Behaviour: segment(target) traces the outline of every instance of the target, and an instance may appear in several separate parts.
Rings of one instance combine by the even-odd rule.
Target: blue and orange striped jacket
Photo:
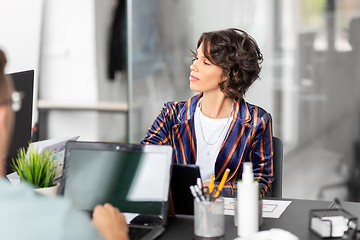
[[[215,182],[219,183],[226,169],[229,168],[230,172],[222,192],[223,195],[236,195],[237,191],[237,180],[241,179],[243,168],[243,162],[253,162],[254,179],[259,182],[260,190],[259,196],[263,196],[269,191],[270,185],[273,180],[273,155],[272,132],[272,122],[271,115],[261,108],[250,104],[241,99],[237,99],[234,105],[234,117],[219,152],[215,165]],[[165,103],[153,124],[148,130],[146,137],[141,142],[142,144],[169,145],[173,146],[173,163],[180,164],[196,164],[196,138],[194,126],[195,109],[202,93],[192,97],[186,102],[171,102]]]

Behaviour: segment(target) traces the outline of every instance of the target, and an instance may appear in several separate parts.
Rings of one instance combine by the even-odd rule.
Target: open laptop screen
[[[14,172],[12,164],[12,159],[16,159],[18,151],[21,148],[27,147],[31,139],[31,132],[33,101],[34,74],[34,70],[28,70],[26,71],[18,72],[9,74],[12,78],[17,91],[23,92],[24,96],[21,109],[16,113],[15,126],[11,144],[6,162],[7,174]]]
[[[83,210],[87,210],[91,211],[98,204],[110,203],[118,208],[123,212],[160,215],[166,214],[169,186],[172,148],[168,146],[163,146],[128,144],[89,142],[68,142],[66,146],[66,151],[64,165],[64,169],[61,186],[61,194],[72,201],[76,209]]]

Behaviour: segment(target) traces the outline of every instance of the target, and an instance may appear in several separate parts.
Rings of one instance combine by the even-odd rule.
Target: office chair
[[[273,137],[273,162],[274,180],[272,183],[271,188],[271,192],[270,196],[273,197],[278,198],[282,198],[282,181],[283,161],[283,145],[282,141],[278,138],[277,137]]]

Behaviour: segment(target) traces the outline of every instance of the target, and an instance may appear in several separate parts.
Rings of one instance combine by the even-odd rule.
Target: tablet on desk
[[[193,200],[194,198],[190,190],[190,186],[196,185],[197,181],[197,177],[201,179],[200,173],[199,166],[191,164],[190,165],[178,164],[173,164],[172,167],[171,181],[170,186],[172,197],[175,214],[179,214],[192,215],[194,214],[194,207]]]

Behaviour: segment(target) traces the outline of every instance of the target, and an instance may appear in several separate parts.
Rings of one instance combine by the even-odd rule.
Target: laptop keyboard
[[[129,238],[132,240],[139,240],[151,231],[154,229],[150,228],[143,228],[139,227],[129,226]]]

